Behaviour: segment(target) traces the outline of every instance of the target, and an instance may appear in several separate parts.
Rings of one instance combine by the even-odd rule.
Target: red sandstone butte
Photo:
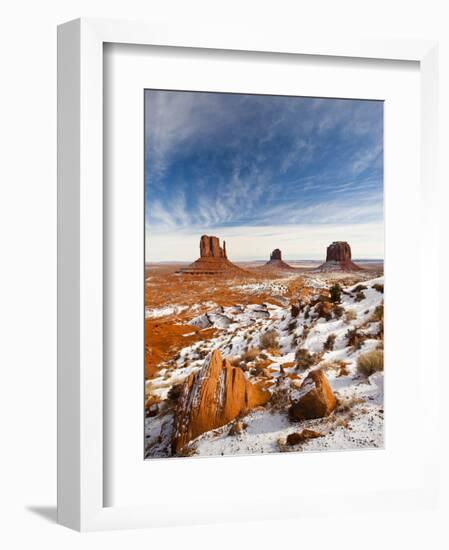
[[[349,243],[342,241],[335,241],[327,247],[326,260],[318,269],[320,271],[355,271],[362,270],[362,268],[353,263],[351,257],[351,249]]]
[[[295,269],[286,263],[282,259],[282,254],[280,249],[275,248],[270,255],[270,260],[263,265],[261,269],[278,269],[282,270],[295,271]]]
[[[214,236],[202,235],[200,241],[200,258],[188,266],[179,270],[177,273],[195,275],[220,275],[235,274],[239,273],[243,274],[246,272],[228,260],[225,241],[223,241],[223,247],[220,246],[220,242],[218,237]]]

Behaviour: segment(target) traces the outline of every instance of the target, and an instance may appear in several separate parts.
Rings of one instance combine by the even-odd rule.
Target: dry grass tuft
[[[335,318],[340,319],[343,315],[345,311],[343,307],[341,305],[335,304],[333,308],[333,313],[335,317]]]
[[[375,372],[383,371],[384,365],[384,356],[383,351],[379,350],[374,350],[361,355],[360,356],[357,361],[357,371],[361,374],[367,377],[371,375]]]
[[[347,345],[353,347],[351,348],[355,351],[360,349],[363,343],[366,340],[367,336],[361,333],[355,328],[356,329],[349,329],[346,334],[347,341]]]
[[[334,348],[335,343],[336,339],[336,335],[334,334],[330,334],[327,338],[323,345],[323,351],[332,351]]]
[[[352,292],[355,293],[362,292],[360,291],[367,290],[367,286],[366,286],[362,284],[358,284],[353,290]]]
[[[260,338],[260,345],[262,349],[278,349],[279,346],[278,341],[278,337],[276,331],[273,329],[264,333]]]
[[[260,352],[259,348],[254,347],[252,348],[248,348],[242,355],[240,359],[240,361],[246,363],[254,361],[258,356]]]
[[[384,317],[384,307],[382,303],[381,305],[377,306],[374,311],[372,315],[372,320],[375,321],[383,321]]]
[[[301,370],[305,370],[315,365],[321,360],[322,354],[309,352],[306,348],[300,348],[296,351],[295,358],[297,364],[296,368]]]
[[[355,311],[353,310],[347,310],[345,314],[345,319],[347,322],[352,321],[357,319],[357,315]]]
[[[355,405],[358,405],[364,402],[364,399],[354,395],[346,398],[340,398],[339,397],[337,406],[335,410],[335,413],[346,413],[350,411]]]

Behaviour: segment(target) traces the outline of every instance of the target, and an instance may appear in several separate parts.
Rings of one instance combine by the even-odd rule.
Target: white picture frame
[[[250,518],[249,510],[257,507],[257,502],[245,499],[208,506],[207,500],[187,514],[143,505],[105,506],[104,435],[104,282],[103,109],[103,68],[104,44],[153,45],[176,48],[199,48],[240,52],[244,51],[277,54],[328,56],[332,57],[413,61],[419,63],[421,90],[421,191],[424,198],[420,222],[424,239],[429,245],[426,251],[426,265],[421,266],[422,276],[429,275],[438,265],[437,239],[432,238],[438,232],[438,220],[435,215],[437,195],[436,151],[438,147],[436,85],[438,70],[437,44],[431,41],[413,40],[376,40],[357,37],[319,38],[289,36],[272,38],[254,33],[235,32],[231,38],[225,29],[207,27],[201,36],[180,25],[165,28],[149,23],[80,19],[58,27],[58,523],[79,530],[146,527],[186,523],[198,523]],[[439,480],[431,466],[439,463],[435,450],[430,463],[422,464],[424,474],[415,486],[388,493],[380,491],[370,495],[373,508],[407,503],[411,506],[435,502]],[[307,502],[297,502],[293,515],[307,515],[313,503],[309,497]],[[429,414],[437,415],[435,396],[429,391],[427,395]],[[321,487],[316,496],[315,513],[325,513],[319,506]],[[348,494],[349,509],[357,509],[358,501]],[[432,314],[437,302],[430,301],[422,306]],[[435,345],[433,373],[437,371],[439,360]],[[263,517],[276,517],[276,513],[267,511]],[[437,332],[426,336],[436,342]],[[420,335],[430,328],[420,325]],[[432,296],[438,296],[438,288],[432,288]],[[248,456],[239,460],[253,460]]]

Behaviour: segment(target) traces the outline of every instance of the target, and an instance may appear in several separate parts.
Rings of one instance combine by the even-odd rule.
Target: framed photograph
[[[384,448],[383,350],[384,286],[383,159],[383,102],[378,100],[343,99],[187,91],[145,90],[145,458],[204,456]]]
[[[220,27],[195,36],[180,28],[163,29],[151,24],[83,19],[60,25],[58,32],[59,289],[58,294],[58,522],[79,530],[153,526],[328,514],[326,502],[339,498],[349,513],[363,502],[373,510],[429,506],[436,501],[438,455],[435,443],[438,387],[424,382],[438,377],[438,330],[418,321],[438,315],[438,288],[423,284],[437,267],[438,252],[435,238],[437,119],[435,95],[438,66],[435,43],[418,41],[328,40],[319,44],[308,37],[267,38],[238,32],[231,40]],[[429,433],[428,444],[410,446],[417,433]]]

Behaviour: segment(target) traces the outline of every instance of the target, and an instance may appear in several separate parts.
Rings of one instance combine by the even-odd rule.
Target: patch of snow
[[[153,309],[147,308],[145,311],[145,318],[158,318],[171,315],[178,314],[188,309],[188,306],[182,305],[173,305],[157,308],[151,308]]]

